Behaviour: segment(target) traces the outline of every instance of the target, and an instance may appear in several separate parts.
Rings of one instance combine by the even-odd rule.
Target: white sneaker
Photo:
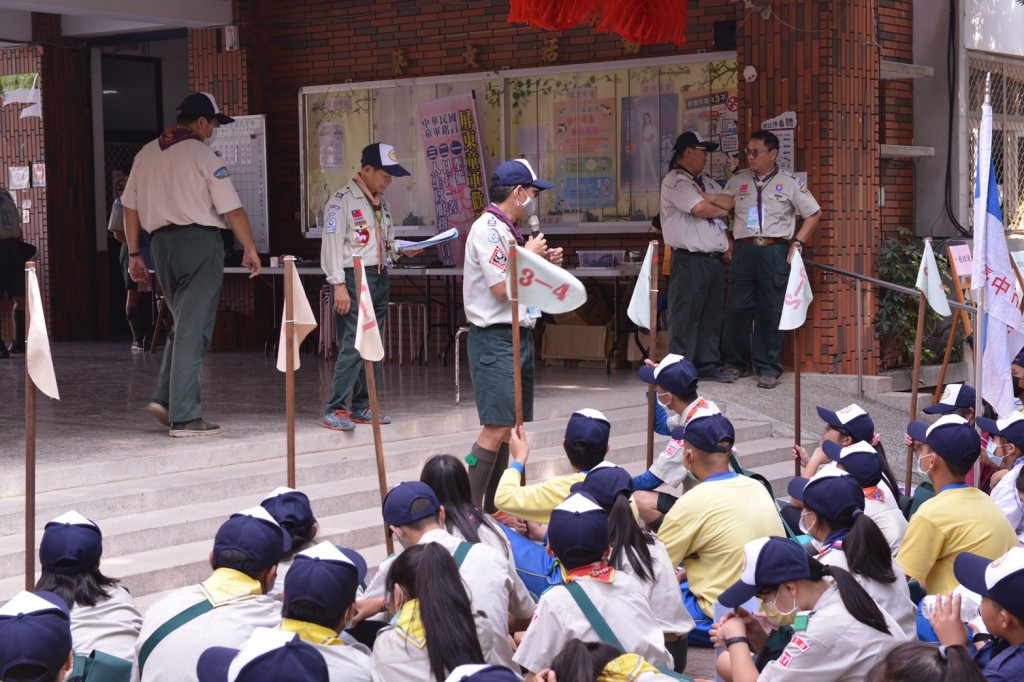
[[[133,352],[145,352],[145,349],[142,343],[137,341],[133,341],[130,350]]]

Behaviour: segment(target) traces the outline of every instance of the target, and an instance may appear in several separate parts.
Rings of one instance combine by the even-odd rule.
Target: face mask
[[[801,532],[806,535],[811,535],[811,532],[804,522],[805,514],[801,514],[798,525]]]
[[[929,454],[921,455],[917,459],[915,469],[918,474],[924,475],[928,475],[928,471],[922,468],[922,460],[926,457],[935,457],[934,452]]]
[[[780,627],[794,624],[798,608],[794,600],[793,608],[783,613],[777,606],[777,601],[782,592],[781,587],[775,599],[770,602],[762,602],[762,611],[768,619]]]
[[[212,145],[215,141],[217,137],[218,133],[218,128],[213,126],[208,123],[211,128],[211,135],[204,140],[204,144],[208,145],[208,146]]]
[[[656,392],[656,398],[661,405],[665,407],[668,407],[671,401],[671,392],[666,392],[662,393],[660,392]],[[663,401],[662,396],[666,397]]]
[[[538,202],[527,193],[526,199],[520,204],[524,211],[527,217],[537,215],[538,207]]]
[[[993,440],[989,440],[986,449],[988,457],[997,467],[1002,467],[1005,459],[1005,457],[1000,457],[995,455],[996,450],[1005,445],[997,445]]]

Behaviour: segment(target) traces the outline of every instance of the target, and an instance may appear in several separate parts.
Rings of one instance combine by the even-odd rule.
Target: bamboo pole
[[[800,337],[800,329],[796,327],[793,331],[794,377],[794,436],[795,444],[799,446],[802,440],[801,433],[801,374]],[[794,459],[795,477],[801,477],[801,463],[799,459]]]
[[[28,369],[28,353],[30,349],[26,347],[25,378],[25,552],[25,589],[31,592],[34,588],[35,559],[36,455],[36,388]],[[28,261],[25,266],[26,294],[30,288],[29,273],[35,271],[36,265],[35,261]],[[25,320],[26,342],[30,343],[28,331],[31,327],[31,308],[26,301]]]
[[[649,333],[649,346],[648,357],[652,362],[656,362],[655,355],[657,343],[657,314],[659,263],[659,241],[651,241],[649,248],[653,249],[650,277],[650,310]],[[651,384],[648,389],[648,423],[647,446],[647,468],[650,469],[654,460],[654,433],[657,393],[655,385]]]
[[[295,294],[293,284],[295,261],[295,256],[284,256],[284,263],[285,267],[284,280],[285,315],[284,321],[286,364],[286,418],[287,440],[287,485],[292,488],[296,488],[295,435],[295,379],[294,354],[295,332],[296,327],[293,298]]]
[[[512,334],[515,406],[515,429],[521,427],[523,423],[523,405],[520,343],[521,333],[519,324],[518,281],[517,245],[514,240],[509,242],[508,248],[509,266],[511,274],[510,285],[510,298],[512,318]]]
[[[917,411],[919,388],[924,325],[927,309],[926,297],[924,292],[920,292],[917,326],[915,344],[914,362],[912,374],[912,387],[909,420],[914,421],[917,417]],[[913,456],[914,448],[912,444],[907,446],[906,459],[905,488],[905,494],[910,496],[913,470]]]

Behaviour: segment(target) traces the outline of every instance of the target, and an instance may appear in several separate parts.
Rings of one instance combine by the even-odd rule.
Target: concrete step
[[[908,413],[911,405],[912,395],[908,392],[889,391],[878,394],[874,396],[875,400],[889,407]],[[931,404],[931,390],[919,392],[918,403],[919,410]]]

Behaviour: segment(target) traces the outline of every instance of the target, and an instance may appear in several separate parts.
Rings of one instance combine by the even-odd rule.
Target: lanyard
[[[779,167],[777,165],[773,171],[762,179],[759,179],[754,173],[754,182],[757,198],[757,209],[759,229],[759,233],[763,232],[763,203],[762,194],[763,190],[779,171]]]
[[[484,212],[492,214],[509,227],[517,241],[520,245],[525,244],[526,240],[524,236],[519,231],[511,220],[495,205],[491,204],[484,209]]]

